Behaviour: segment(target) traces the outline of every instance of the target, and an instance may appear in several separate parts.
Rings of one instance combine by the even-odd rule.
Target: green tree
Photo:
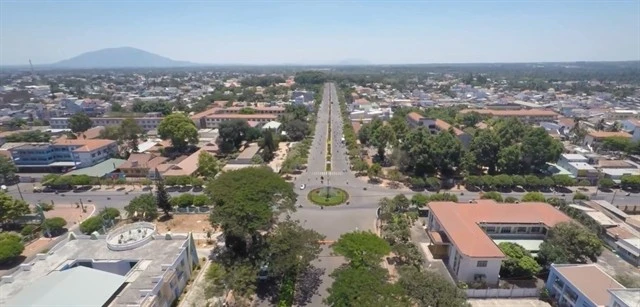
[[[414,268],[404,266],[399,268],[400,274],[400,278],[398,283],[404,290],[413,303],[408,306],[431,307],[435,306],[442,307],[471,307],[467,301],[465,293],[455,285],[450,282],[437,273],[429,271],[421,271]]]
[[[304,270],[309,266],[311,262],[317,258],[321,251],[321,246],[320,241],[326,237],[313,230],[303,228],[297,221],[287,220],[277,224],[273,231],[267,236],[267,243],[270,256],[270,260],[269,273],[276,277],[282,277],[288,274],[296,274]]]
[[[396,140],[395,134],[393,128],[388,125],[384,125],[373,132],[372,138],[372,142],[375,147],[377,147],[378,152],[377,154],[381,161],[384,161],[385,149],[388,145],[393,144]]]
[[[576,183],[575,179],[567,175],[554,175],[552,178],[554,182],[555,185],[558,186],[564,187],[571,186],[575,185]]]
[[[586,228],[573,222],[563,222],[557,224],[548,231],[547,237],[540,247],[538,258],[540,262],[544,264],[557,263],[579,263],[596,262],[598,256],[603,252],[603,246],[601,240],[593,233]]]
[[[122,141],[126,142],[129,148],[134,152],[138,151],[137,144],[138,146],[139,137],[143,132],[143,130],[137,123],[133,118],[127,118],[123,120],[118,128],[119,133],[119,137]]]
[[[460,113],[458,117],[457,121],[465,127],[473,127],[484,119],[482,117],[478,112],[469,112],[467,113]]]
[[[169,216],[172,209],[172,206],[170,202],[170,196],[167,191],[165,187],[165,184],[163,180],[158,180],[156,183],[156,203],[158,208],[162,209],[165,215],[165,216]]]
[[[103,222],[101,217],[97,216],[93,216],[86,219],[81,223],[79,227],[81,232],[88,235],[92,234],[93,232],[100,231],[103,229]]]
[[[545,202],[545,199],[544,194],[543,194],[539,192],[529,192],[525,194],[524,194],[521,200],[523,202]]]
[[[580,192],[575,192],[574,197],[573,195],[573,200],[589,200],[589,196],[586,195]]]
[[[275,156],[275,153],[278,149],[278,142],[277,138],[273,135],[273,131],[269,130],[263,131],[263,136],[261,144],[262,151],[261,152],[261,156],[264,162],[268,162],[272,161]]]
[[[393,130],[396,140],[403,140],[409,132],[409,128],[407,122],[404,117],[400,116],[394,116],[389,120],[389,124]]]
[[[60,234],[64,229],[67,223],[63,218],[59,217],[55,217],[51,218],[48,218],[43,221],[42,228],[49,232],[51,236],[54,236]]]
[[[8,183],[14,180],[15,174],[17,170],[13,162],[8,158],[4,156],[0,156],[0,174],[2,174],[2,183]]]
[[[163,119],[158,127],[158,133],[161,138],[171,140],[173,148],[178,151],[184,151],[189,144],[197,144],[198,140],[198,131],[193,121],[183,113],[172,113]]]
[[[205,286],[205,294],[207,297],[222,296],[227,287],[225,279],[228,274],[224,267],[219,263],[215,262],[211,262],[205,274],[206,285]]]
[[[123,112],[124,109],[123,108],[120,103],[116,102],[112,102],[111,105],[111,111],[114,112]]]
[[[74,114],[70,117],[68,121],[68,125],[72,132],[77,134],[85,132],[93,126],[92,120],[85,113],[79,112]]]
[[[428,196],[425,195],[421,193],[417,193],[413,195],[411,199],[411,204],[416,207],[420,208],[424,207],[429,199]]]
[[[428,189],[439,190],[441,186],[441,183],[439,179],[435,177],[428,177],[426,178],[425,179],[425,184]]]
[[[544,128],[533,128],[527,132],[522,142],[522,159],[526,171],[530,171],[537,172],[546,168],[545,166],[547,162],[557,161],[563,150],[563,145],[548,134]]]
[[[516,174],[520,173],[521,169],[521,163],[522,155],[520,146],[518,144],[514,144],[509,146],[501,148],[498,154],[498,167],[502,173],[511,174]]]
[[[603,139],[601,144],[600,149],[604,151],[611,151],[630,152],[633,146],[633,142],[630,138],[622,137],[609,137],[604,139]]]
[[[504,276],[506,278],[530,278],[536,274],[541,270],[540,266],[526,249],[517,243],[507,242],[503,242],[497,245],[505,255],[507,259],[503,261],[500,272],[500,276]]]
[[[496,201],[497,202],[503,202],[503,198],[501,194],[499,192],[491,191],[489,192],[487,192],[481,195],[480,199],[491,199]]]
[[[197,173],[201,176],[207,178],[214,178],[219,171],[219,167],[218,160],[214,156],[203,150],[202,150],[198,157],[198,164]]]
[[[505,148],[521,142],[525,136],[529,129],[526,125],[519,120],[515,118],[509,118],[505,119],[500,119],[495,123],[494,127],[496,134],[500,141],[501,146]]]
[[[606,190],[610,189],[615,186],[616,183],[610,178],[606,177],[599,180],[598,183],[599,187]]]
[[[9,222],[31,212],[27,203],[21,200],[15,199],[11,196],[3,192],[0,192],[0,224],[3,224]]]
[[[437,134],[434,140],[436,162],[436,167],[442,176],[452,176],[459,167],[461,162],[462,145],[460,141],[456,138],[452,132],[448,131],[444,131]]]
[[[247,238],[251,237],[252,241],[258,241],[259,231],[268,231],[277,221],[277,216],[281,213],[295,210],[296,195],[291,184],[287,183],[282,177],[265,167],[252,167],[223,173],[214,180],[209,182],[205,189],[206,194],[211,198],[214,205],[210,216],[210,220],[213,226],[221,226],[226,238],[225,242],[234,252],[242,254],[246,252]]]
[[[123,208],[127,213],[129,218],[136,220],[145,220],[150,221],[156,219],[158,216],[158,210],[157,199],[151,194],[141,194],[143,195],[137,196],[130,201],[128,205]]]
[[[380,176],[382,172],[382,169],[380,165],[381,164],[375,163],[371,165],[368,170],[368,175],[370,178],[372,180]]]
[[[488,168],[490,174],[495,173],[498,160],[498,155],[500,148],[500,142],[495,133],[492,130],[486,129],[478,132],[470,143],[469,150],[474,156],[478,164]]]
[[[243,120],[231,120],[220,123],[219,128],[219,138],[221,141],[221,150],[229,152],[238,149],[242,143],[246,138],[249,128],[250,128],[247,122]]]
[[[10,232],[2,232],[0,235],[0,264],[5,264],[14,262],[17,258],[23,252],[24,248],[21,237],[18,234]]]
[[[371,124],[362,124],[359,131],[358,132],[358,138],[361,144],[365,146],[369,144],[372,136],[372,128]]]
[[[335,280],[328,290],[329,295],[323,300],[326,305],[337,307],[360,306],[376,307],[399,306],[407,306],[408,302],[405,301],[402,289],[397,285],[388,283],[388,272],[378,266],[368,268],[366,267],[357,267],[347,266],[335,270],[331,275]]]
[[[307,122],[300,119],[295,119],[285,124],[285,129],[287,135],[291,141],[300,141],[309,134],[310,130],[309,125]]]
[[[513,183],[513,184],[515,187],[519,186],[521,187],[526,185],[526,181],[524,177],[519,175],[514,175],[510,177],[512,178],[511,179]]]
[[[634,189],[635,190],[640,189],[640,175],[623,175],[621,178],[621,186],[624,188]]]
[[[427,129],[423,128],[419,128],[411,130],[401,144],[401,148],[406,154],[408,162],[407,165],[408,171],[412,171],[416,176],[421,177],[427,174],[435,174],[436,170],[436,162],[438,158],[435,147],[435,142],[433,141],[433,137]]]
[[[373,267],[377,267],[382,260],[382,257],[390,253],[391,249],[388,243],[373,233],[368,231],[356,231],[343,234],[340,237],[332,246],[335,253],[343,256],[349,260],[352,266],[359,267],[364,266]]]

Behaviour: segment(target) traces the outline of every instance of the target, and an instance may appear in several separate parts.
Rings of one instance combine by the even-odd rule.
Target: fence
[[[175,207],[173,213],[176,214],[197,214],[210,213],[211,208],[210,208],[206,206],[201,206],[203,207]]]
[[[466,294],[468,298],[516,298],[539,297],[539,290],[536,288],[511,288],[509,289],[465,289]]]

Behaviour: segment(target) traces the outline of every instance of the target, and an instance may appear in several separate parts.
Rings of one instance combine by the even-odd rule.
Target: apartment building
[[[635,307],[640,305],[640,289],[628,289],[602,270],[597,264],[552,264],[548,276],[546,287],[552,298],[556,301],[558,306],[579,307],[598,307],[602,306],[611,307]]]
[[[415,128],[420,127],[424,127],[428,129],[432,134],[436,134],[442,131],[447,131],[452,128],[454,134],[461,142],[464,146],[468,146],[472,140],[472,136],[465,132],[457,128],[442,120],[438,119],[433,119],[427,118],[415,112],[410,112],[412,113],[407,114],[406,119],[410,127]]]
[[[531,252],[537,252],[549,229],[558,223],[570,221],[568,216],[546,203],[532,203],[512,204],[498,203],[492,200],[477,200],[474,204],[449,202],[432,202],[428,203],[429,215],[427,229],[427,233],[431,240],[432,244],[429,248],[435,257],[443,260],[452,275],[456,280],[469,283],[474,282],[484,282],[488,285],[497,285],[501,264],[506,257],[496,244],[503,242],[517,241]]]
[[[15,271],[3,276],[0,282],[0,305],[7,307],[38,306],[105,306],[116,307],[151,306],[166,307],[171,306],[182,293],[190,279],[195,266],[198,265],[198,256],[194,240],[191,234],[159,234],[153,223],[139,222],[110,231],[107,235],[92,234],[91,236],[71,234],[46,253],[38,254],[32,262],[20,265]]]
[[[74,168],[83,168],[93,166],[110,158],[113,154],[117,153],[118,147],[116,142],[112,140],[98,139],[59,139],[51,143],[32,143],[26,144],[9,149],[15,165],[19,171],[62,171]]]
[[[142,117],[132,117],[141,128],[145,131],[153,130],[157,129],[161,122],[163,118],[160,113],[149,113]],[[99,126],[119,126],[125,118],[119,117],[118,118],[112,117],[92,117],[91,120],[94,127]],[[68,124],[69,118],[64,117],[57,117],[55,118],[51,118],[49,122],[52,129],[70,129]]]
[[[475,112],[480,114],[489,115],[496,118],[516,118],[525,123],[532,124],[538,124],[542,122],[553,122],[558,119],[559,115],[553,111],[549,110],[528,109],[514,110],[507,110],[485,109],[465,109],[460,111],[460,113],[466,113]]]
[[[277,120],[279,115],[283,115],[286,109],[279,107],[259,107],[253,108],[249,107],[245,108],[237,107],[231,107],[227,108],[215,108],[209,109],[194,115],[191,118],[199,129],[206,129],[217,128],[220,123],[236,119],[245,120],[249,122],[255,122],[261,125]],[[241,114],[240,111],[244,109],[250,109],[254,110],[252,114]]]

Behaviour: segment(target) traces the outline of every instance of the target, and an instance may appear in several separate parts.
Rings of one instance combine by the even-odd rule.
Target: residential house
[[[281,131],[281,129],[282,123],[276,121],[272,121],[267,123],[262,126],[262,130],[266,131],[267,130],[271,130],[275,132],[275,134],[279,134]]]
[[[578,154],[562,154],[556,164],[569,172],[570,172],[572,177],[578,180],[586,180],[593,184],[598,180],[599,174],[595,167],[594,167],[588,163],[588,158],[582,155]]]
[[[168,161],[168,158],[160,156],[156,156],[152,154],[142,153],[132,153],[129,157],[126,162],[119,166],[118,170],[122,173],[127,177],[139,178],[140,177],[149,177],[150,171],[155,172],[155,168],[159,165],[164,163]]]
[[[602,306],[613,307],[632,307],[640,305],[640,289],[627,289],[615,279],[606,273],[596,264],[552,264],[547,278],[546,287],[552,298],[556,300],[558,306],[585,307],[598,307]]]
[[[177,176],[190,176],[194,175],[197,170],[198,166],[198,159],[201,152],[206,152],[204,149],[200,149],[187,157],[181,161],[171,165],[161,172],[160,170],[158,171],[162,177]]]
[[[430,249],[434,257],[442,259],[456,280],[469,283],[474,282],[484,282],[489,285],[497,285],[502,262],[506,257],[496,243],[517,240],[520,245],[527,245],[530,252],[537,252],[549,229],[558,223],[570,221],[569,217],[547,203],[533,203],[511,204],[498,203],[492,200],[477,200],[474,204],[448,202],[431,202],[427,205],[429,212],[427,231],[432,243]]]
[[[424,127],[429,130],[431,134],[435,134],[443,131],[447,131],[452,130],[454,135],[459,139],[464,146],[468,146],[472,140],[472,136],[465,132],[457,128],[442,120],[438,119],[430,119],[423,116],[415,112],[410,112],[406,118],[408,123],[410,127],[414,128],[419,127]]]

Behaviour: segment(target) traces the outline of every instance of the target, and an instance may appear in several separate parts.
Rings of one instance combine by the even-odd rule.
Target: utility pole
[[[24,201],[24,198],[20,188],[20,182],[19,182],[16,184],[17,188],[17,189],[19,193],[21,200]]]

